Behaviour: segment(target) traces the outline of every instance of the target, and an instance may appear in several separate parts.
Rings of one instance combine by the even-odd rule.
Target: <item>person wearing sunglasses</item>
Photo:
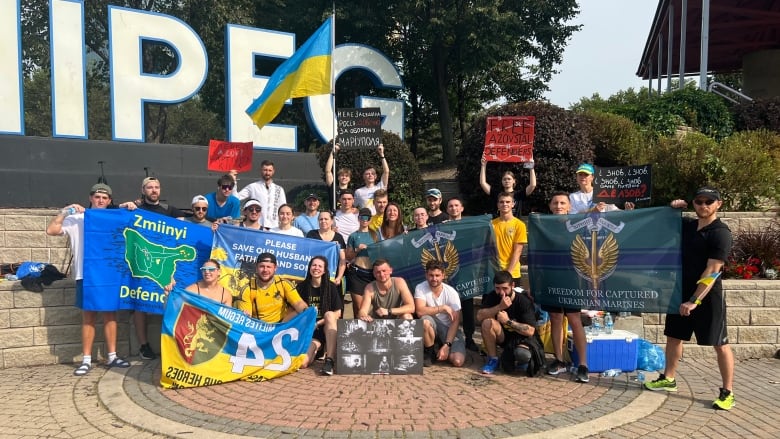
[[[212,227],[212,222],[206,218],[209,205],[208,200],[202,195],[196,195],[192,200],[191,204],[193,213],[192,216],[187,216],[180,218],[188,222],[205,226]]]
[[[683,218],[681,233],[682,295],[678,314],[667,314],[664,326],[666,367],[656,380],[644,383],[648,390],[677,392],[676,369],[683,353],[683,341],[689,341],[694,333],[698,345],[713,346],[722,380],[719,396],[712,403],[713,409],[730,410],[735,402],[733,390],[734,360],[728,339],[727,328],[726,303],[719,274],[722,270],[732,247],[732,235],[728,226],[719,219],[717,214],[722,204],[721,194],[715,187],[706,186],[698,189],[693,197],[693,207],[697,218]],[[689,204],[684,200],[678,199],[671,202],[671,207],[685,209]]]
[[[233,177],[229,174],[225,174],[220,177],[217,182],[217,188],[215,192],[207,193],[205,197],[208,203],[208,210],[205,217],[212,222],[226,223],[230,224],[239,219],[241,215],[240,201],[236,196],[232,194],[235,184]]]
[[[209,259],[200,267],[201,279],[185,288],[186,290],[219,302],[225,305],[232,306],[233,296],[231,292],[219,283],[221,272],[221,266],[217,260]]]
[[[250,199],[245,202],[244,209],[245,219],[239,223],[239,227],[243,227],[258,230],[262,230],[263,228],[261,212],[262,212],[262,208],[258,200]]]

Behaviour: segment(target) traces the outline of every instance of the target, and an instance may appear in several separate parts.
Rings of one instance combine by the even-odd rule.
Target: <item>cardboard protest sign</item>
[[[506,162],[529,162],[533,160],[533,149],[535,122],[535,116],[497,116],[487,118],[486,125],[486,133],[483,153],[487,161]]]
[[[241,173],[250,171],[252,167],[252,160],[253,146],[252,142],[230,142],[211,139],[209,143],[208,163],[207,168],[210,171],[227,172],[234,169]]]
[[[629,202],[647,201],[651,199],[651,186],[652,166],[648,164],[644,165],[619,167],[596,167],[593,184],[594,192],[593,203],[604,202],[610,204],[617,204]]]
[[[342,150],[357,149],[374,149],[378,147],[381,141],[381,113],[379,108],[342,108],[337,110],[337,141]]]

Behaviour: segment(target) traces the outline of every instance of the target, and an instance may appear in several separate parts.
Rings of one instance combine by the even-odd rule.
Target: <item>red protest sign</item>
[[[508,162],[528,162],[533,160],[533,147],[535,120],[535,116],[496,116],[487,118],[486,125],[486,133],[483,153],[487,161]]]
[[[250,171],[252,166],[252,162],[253,146],[252,142],[230,142],[211,139],[209,143],[208,163],[207,167],[209,171],[214,171],[227,172],[234,169],[240,173]]]

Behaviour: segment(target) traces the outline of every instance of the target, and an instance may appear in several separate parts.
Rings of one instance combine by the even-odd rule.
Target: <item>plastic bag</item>
[[[637,369],[649,371],[662,371],[665,367],[665,355],[663,349],[660,347],[655,345],[644,339],[639,339],[638,342]]]

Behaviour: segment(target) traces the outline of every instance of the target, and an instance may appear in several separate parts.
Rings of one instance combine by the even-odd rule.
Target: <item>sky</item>
[[[554,76],[549,84],[550,90],[544,96],[553,104],[567,109],[583,97],[590,97],[596,92],[605,99],[618,91],[633,87],[637,89],[648,84],[644,81],[635,75],[658,4],[659,0],[579,0],[580,14],[571,22],[583,25],[582,29],[574,34],[565,49],[562,64],[555,68],[560,72]]]

